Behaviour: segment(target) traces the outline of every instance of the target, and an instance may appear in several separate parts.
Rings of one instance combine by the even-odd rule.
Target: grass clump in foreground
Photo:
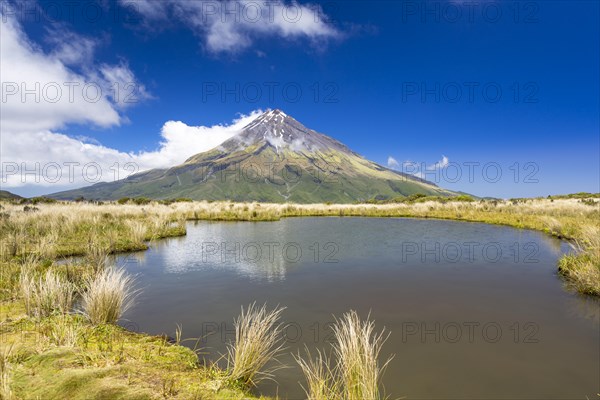
[[[276,361],[277,354],[283,349],[283,343],[281,339],[282,325],[279,321],[284,308],[278,307],[268,312],[265,305],[259,308],[254,302],[246,310],[242,307],[241,315],[234,321],[236,336],[235,343],[230,346],[228,351],[229,379],[233,382],[238,382],[245,386],[255,386],[261,379],[272,378],[273,369],[264,372],[263,368],[269,361]]]
[[[355,311],[350,311],[333,325],[335,339],[334,352],[338,360],[341,379],[345,398],[349,400],[372,399],[380,399],[379,387],[381,376],[391,358],[380,367],[378,360],[381,348],[389,335],[385,336],[383,331],[379,333],[374,333],[374,322],[367,320],[362,322]]]
[[[75,313],[70,310],[56,309],[48,313],[27,313],[23,299],[0,303],[0,399],[68,398],[73,399],[156,399],[170,398],[193,399],[250,399],[254,397],[241,390],[238,384],[230,384],[229,375],[215,366],[200,365],[197,354],[190,349],[168,342],[165,336],[156,337],[130,332],[114,324],[122,313],[130,297],[132,280],[121,270],[110,268],[100,271],[75,292],[91,296],[87,299],[79,299],[84,305],[85,314]],[[54,265],[40,276],[58,276],[60,280],[64,279]]]
[[[130,276],[122,269],[111,268],[107,268],[94,276],[88,278],[86,286],[82,295],[82,309],[83,313],[91,323],[96,325],[103,324],[114,324],[121,318],[122,314],[128,310],[133,304],[136,292],[133,288],[134,279]]]
[[[576,241],[577,253],[564,255],[559,261],[559,271],[568,278],[571,283],[579,292],[592,295],[600,296],[600,227],[596,226],[588,225],[582,228],[580,239]]]
[[[80,315],[52,316],[37,322],[23,315],[13,314],[14,322],[2,325],[2,333],[7,342],[0,344],[0,364],[2,379],[0,390],[10,394],[16,399],[66,399],[77,400],[100,399],[249,399],[254,397],[239,390],[225,385],[222,371],[199,364],[197,355],[189,348],[169,344],[165,338],[134,333],[112,324],[93,326]],[[76,341],[71,347],[56,342],[52,334],[53,326],[62,324],[69,326],[78,326]],[[13,343],[13,349],[6,357],[2,355],[6,350],[5,343]]]
[[[51,270],[47,270],[42,276],[36,276],[34,272],[23,269],[20,279],[21,292],[23,297],[26,311],[28,315],[38,317],[46,317],[56,313],[64,314],[69,312],[73,303],[73,294],[75,290],[74,285],[58,275]]]
[[[10,386],[11,378],[11,366],[9,360],[13,347],[12,345],[5,347],[0,347],[0,399],[5,400],[9,400],[13,398],[12,390]]]
[[[330,365],[331,363],[325,354],[318,350],[316,358],[313,358],[308,348],[306,349],[307,359],[303,358],[299,355],[295,357],[305,377],[306,383],[306,387],[302,386],[309,400],[326,400],[339,398],[342,392],[340,383]]]
[[[385,334],[385,329],[377,334],[374,329],[374,322],[369,320],[361,321],[356,311],[350,311],[341,318],[336,320],[332,328],[334,333],[333,353],[334,359],[330,360],[319,351],[316,359],[313,359],[307,350],[308,361],[299,356],[295,357],[304,373],[307,383],[305,389],[308,399],[315,400],[343,399],[348,400],[376,400],[384,398],[380,390],[381,378],[392,357],[388,358],[383,364],[379,364],[379,356],[382,347],[389,336]],[[331,367],[331,361],[336,363]]]

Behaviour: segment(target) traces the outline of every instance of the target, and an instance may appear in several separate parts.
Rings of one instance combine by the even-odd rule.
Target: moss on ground
[[[197,355],[189,348],[170,343],[163,337],[157,337],[134,333],[113,325],[91,326],[79,315],[58,315],[39,320],[27,317],[20,302],[2,302],[0,306],[0,333],[1,337],[0,348],[12,347],[8,361],[10,365],[10,385],[13,397],[20,399],[160,399],[164,398],[183,399],[250,399],[255,397],[241,389],[229,385],[224,372],[218,368],[199,364]]]

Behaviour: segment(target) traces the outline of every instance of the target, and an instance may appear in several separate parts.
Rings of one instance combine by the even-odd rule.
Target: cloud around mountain
[[[62,27],[48,31],[47,41],[51,48],[48,52],[29,38],[17,18],[0,10],[1,29],[0,42],[0,68],[2,72],[2,102],[0,148],[2,163],[0,182],[3,188],[39,187],[31,192],[38,195],[46,187],[66,189],[127,176],[131,172],[172,166],[195,154],[208,150],[228,139],[259,115],[259,110],[240,116],[228,124],[209,126],[189,126],[179,121],[167,121],[162,128],[160,142],[155,150],[147,151],[125,152],[104,146],[97,141],[80,136],[75,138],[59,132],[69,124],[91,125],[102,128],[118,126],[127,121],[122,111],[135,103],[152,97],[123,60],[116,65],[94,64],[94,53],[98,43],[94,38],[81,36]],[[111,88],[117,85],[123,89],[130,84],[136,89],[134,102],[128,102],[123,90],[119,96]]]
[[[3,161],[2,174],[2,186],[8,188],[34,186],[42,188],[51,187],[55,190],[63,190],[88,185],[102,181],[112,181],[124,178],[132,173],[158,168],[167,168],[181,163],[193,155],[212,149],[241,131],[241,129],[262,113],[258,110],[245,115],[241,115],[230,123],[210,126],[190,126],[180,121],[169,121],[164,124],[161,131],[161,141],[156,149],[151,151],[124,152],[96,143],[91,143],[83,138],[73,138],[60,133],[45,131],[16,135],[2,135],[1,157]]]

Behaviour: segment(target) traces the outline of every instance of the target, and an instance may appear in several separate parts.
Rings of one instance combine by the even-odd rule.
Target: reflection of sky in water
[[[148,263],[162,268],[163,272],[177,274],[208,269],[220,269],[234,271],[238,274],[253,279],[282,280],[290,270],[309,264],[336,264],[342,262],[368,263],[374,261],[395,265],[442,265],[545,264],[538,257],[554,257],[570,249],[568,244],[538,232],[482,224],[432,220],[346,218],[340,227],[340,218],[323,218],[315,230],[313,217],[260,223],[240,222],[206,222],[188,223],[188,236],[154,242],[149,251],[119,257],[118,263],[143,266]]]
[[[210,268],[231,270],[250,278],[274,280],[284,279],[286,269],[307,259],[306,254],[298,254],[297,248],[302,252],[302,244],[290,242],[286,239],[287,231],[283,230],[267,231],[252,229],[252,224],[227,223],[188,224],[188,235],[183,238],[169,239],[154,243],[148,252],[136,254],[133,260],[129,257],[129,262],[142,266],[149,262],[153,264],[159,264],[166,273],[182,273]],[[119,261],[124,263],[124,258]],[[285,251],[283,246],[287,244]]]

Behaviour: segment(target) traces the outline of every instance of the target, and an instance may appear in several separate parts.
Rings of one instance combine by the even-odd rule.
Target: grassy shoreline
[[[27,266],[40,274],[50,270],[75,285],[81,284],[87,271],[103,263],[108,254],[148,249],[147,241],[186,235],[186,221],[272,221],[295,217],[377,217],[428,218],[494,224],[539,231],[572,242],[577,249],[575,253],[562,256],[557,269],[575,290],[588,295],[600,295],[600,202],[588,199],[558,198],[503,201],[440,201],[427,200],[403,203],[344,205],[314,204],[310,205],[215,202],[176,202],[169,204],[61,203],[26,205],[0,202],[0,381],[0,397],[32,398],[43,393],[67,394],[74,399],[95,397],[128,398],[254,398],[244,387],[233,385],[225,379],[225,372],[213,366],[198,365],[196,353],[187,348],[169,343],[163,338],[133,333],[110,324],[93,325],[78,315],[53,315],[39,319],[27,315],[19,288],[22,270]],[[81,256],[83,260],[76,265],[58,265],[54,261],[67,256]],[[66,340],[76,330],[78,341]]]

